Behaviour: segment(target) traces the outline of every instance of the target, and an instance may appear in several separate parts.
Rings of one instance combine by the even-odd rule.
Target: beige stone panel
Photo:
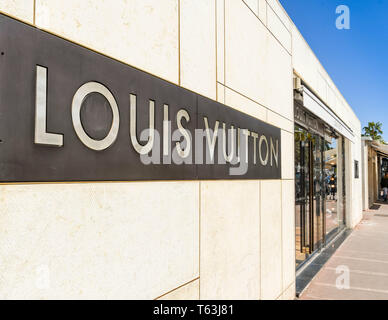
[[[297,26],[292,26],[292,47],[293,63],[293,67],[298,74],[312,88],[317,88],[317,66],[318,62],[310,48],[296,27]]]
[[[348,117],[346,118],[350,119],[348,121],[350,125],[349,125],[353,130],[356,137],[360,137],[362,129],[361,123],[357,116],[352,109],[348,108],[347,109],[348,113]],[[345,100],[344,101],[344,105],[347,106],[347,104]]]
[[[281,180],[262,180],[260,189],[261,193],[260,199],[261,209],[261,280],[261,298],[266,300],[271,299],[275,299],[281,295],[282,291],[282,217],[281,184]]]
[[[295,300],[296,298],[296,288],[295,283],[293,283],[283,292],[282,296],[282,300]]]
[[[354,112],[343,97],[329,76],[316,57],[311,49],[305,41],[300,33],[294,25],[292,27],[292,41],[293,67],[298,75],[306,82],[313,91],[317,93],[322,100],[348,125],[358,134],[358,127],[359,121]]]
[[[363,186],[363,179],[362,172],[363,174],[362,165],[362,159],[361,136],[359,133],[358,136],[355,140],[354,144],[349,143],[351,149],[351,153],[353,157],[351,165],[352,167],[351,173],[353,178],[355,176],[354,173],[354,160],[357,160],[359,163],[359,179],[353,179],[353,195],[361,195],[363,191],[362,192]],[[356,196],[353,201],[353,205],[354,211],[352,221],[354,222],[354,226],[358,224],[362,218],[362,212],[363,208],[362,197]]]
[[[358,196],[363,193],[362,192],[361,176],[360,171],[361,173],[361,138],[355,139],[355,143],[351,143],[349,140],[345,140],[345,153],[349,154],[345,158],[345,170],[346,178],[345,176],[346,192],[347,195],[346,200],[346,223],[349,228],[353,228],[359,223],[362,218],[362,197]],[[359,170],[360,178],[355,180],[355,175],[354,160],[359,160]]]
[[[258,0],[242,0],[252,11],[257,17],[258,15],[258,11],[259,7],[258,9],[259,3],[258,5]]]
[[[223,104],[225,104],[225,86],[224,86],[221,84],[217,83],[217,101]]]
[[[265,121],[267,120],[267,109],[255,102],[228,88],[226,88],[225,93],[225,104],[234,108],[235,109],[254,117],[260,120]]]
[[[271,34],[265,26],[261,23],[257,17],[251,14],[242,1],[226,0],[226,32],[225,36],[226,50],[226,86],[244,95],[291,120],[293,112],[292,79],[291,56]]]
[[[283,130],[281,130],[281,151],[282,179],[294,179],[295,172],[294,165],[294,134]]]
[[[333,96],[332,105],[331,103],[330,108],[340,117],[341,117],[342,109],[341,111],[340,105],[339,96],[337,91],[333,88]]]
[[[200,299],[260,299],[260,220],[259,181],[201,181],[201,220],[200,253]]]
[[[181,85],[193,91],[216,100],[216,43],[215,0],[211,1],[207,0],[180,0],[180,59]]]
[[[331,86],[328,86],[327,102],[330,107],[331,105],[331,107],[335,105],[336,101],[336,96],[334,91]]]
[[[1,214],[0,219],[0,273],[1,277],[0,294],[1,299],[64,299],[68,298],[81,299],[153,299],[199,276],[199,182],[134,182],[132,183],[84,183],[60,184],[4,185],[0,187]]]
[[[267,26],[269,29],[280,42],[287,51],[291,54],[291,34],[289,30],[287,29],[283,23],[270,6],[268,6],[267,13]]]
[[[360,136],[361,134],[361,123],[360,121],[354,113],[353,111],[348,108],[347,109],[347,105],[346,101],[344,101],[342,102],[343,108],[346,112],[346,113],[343,118],[343,119],[349,126],[353,131],[356,137]]]
[[[291,284],[295,282],[295,201],[294,180],[283,180],[282,183],[282,242],[283,250],[282,248],[283,260],[283,291],[287,289]]]
[[[225,26],[225,21],[224,8],[225,0],[216,0],[216,23],[217,27],[216,31],[217,43],[217,81],[223,84],[225,83],[225,71],[224,73],[225,65],[224,53],[225,49],[225,34],[224,30]]]
[[[258,14],[260,19],[264,25],[267,25],[267,4],[266,0],[258,0]]]
[[[194,281],[193,281],[178,288],[167,294],[162,296],[157,300],[198,300],[199,298],[199,279],[198,279]]]
[[[359,120],[345,99],[335,85],[323,67],[319,63],[317,74],[318,72],[317,88],[315,88],[319,95],[323,100],[349,127],[356,132],[360,131],[359,126]],[[323,80],[326,84],[326,91],[322,90],[322,84]]]
[[[269,5],[279,18],[287,29],[290,30],[291,28],[291,20],[286,12],[278,0],[267,0],[268,5]]]
[[[34,9],[34,0],[1,0],[0,3],[0,12],[2,12],[32,24],[33,23]]]
[[[163,1],[145,0],[140,1],[78,0],[57,1],[45,0],[36,0],[36,22],[37,26],[55,33],[120,60],[124,62],[178,84],[179,67],[178,46],[178,0]]]
[[[323,101],[327,101],[327,83],[325,77],[319,72],[317,72],[317,87],[316,89],[319,96]]]
[[[269,110],[268,109],[267,115],[267,119],[268,123],[287,131],[292,132],[294,131],[294,122],[290,120],[285,118],[279,114],[276,113]]]

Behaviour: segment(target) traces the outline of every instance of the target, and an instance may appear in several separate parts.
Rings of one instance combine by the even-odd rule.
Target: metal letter
[[[212,138],[210,138],[210,131],[207,117],[204,117],[205,128],[207,139],[208,144],[210,153],[210,160],[213,161],[214,156],[214,152],[215,148],[216,140],[218,133],[219,121],[216,121],[215,123],[215,127]]]
[[[225,161],[230,162],[228,163],[232,162],[234,154],[235,136],[234,130],[235,131],[233,124],[232,126],[231,124],[231,129],[229,129],[230,133],[229,137],[230,147],[230,151],[229,155],[227,155],[226,140],[226,126],[224,122],[223,124],[223,154]]]
[[[277,139],[276,142],[276,151],[275,149],[272,137],[270,138],[271,150],[271,157],[270,161],[271,167],[273,164],[273,156],[274,156],[276,164],[276,167],[278,167],[278,157],[279,151],[278,153],[279,148],[279,144]]]
[[[253,145],[254,147],[253,146],[254,153],[254,157],[253,161],[255,165],[256,163],[256,141],[258,137],[258,134],[254,132],[251,132],[251,136],[253,137],[254,141]]]
[[[263,135],[262,135],[259,140],[259,155],[260,161],[262,165],[266,166],[268,162],[269,152],[268,143],[267,138]],[[261,146],[263,141],[265,141],[266,147],[266,156],[264,160],[263,160],[261,152]]]
[[[169,154],[169,147],[171,139],[170,136],[170,130],[171,132],[169,117],[169,106],[166,104],[164,104],[164,111],[163,130],[163,156],[168,156]]]
[[[184,150],[182,150],[180,143],[181,142],[176,142],[176,148],[179,155],[183,158],[185,158],[189,156],[191,148],[191,143],[190,136],[187,130],[183,127],[181,123],[181,119],[184,118],[187,122],[191,119],[187,111],[183,109],[180,109],[177,114],[176,119],[177,117],[177,123],[178,129],[180,132],[184,137],[186,141],[186,146]]]
[[[72,105],[72,119],[74,128],[76,133],[78,137],[84,145],[93,150],[99,151],[103,150],[107,148],[114,143],[115,139],[116,140],[119,128],[119,112],[117,104],[114,97],[107,87],[99,83],[95,82],[88,82],[83,85],[78,89],[73,98]],[[80,113],[83,102],[87,95],[94,92],[102,94],[108,101],[112,111],[113,116],[112,123],[110,130],[108,134],[105,138],[101,140],[97,140],[93,139],[84,131],[81,120]]]
[[[237,154],[236,161],[237,159],[236,163],[240,163],[241,158],[240,160],[241,145],[240,144],[241,130],[238,126],[237,131]]]
[[[152,100],[149,101],[149,137],[148,141],[145,146],[140,145],[137,139],[136,130],[136,124],[137,120],[136,115],[136,95],[130,94],[130,136],[132,144],[135,150],[140,154],[144,155],[151,151],[154,141],[154,101]]]
[[[48,133],[46,127],[47,115],[46,117],[47,109],[47,68],[36,65],[36,91],[35,114],[35,130],[34,143],[36,144],[51,145],[59,147],[63,146],[63,134]]]
[[[245,162],[248,163],[248,139],[250,135],[250,131],[246,129],[243,129],[242,132],[244,136],[245,134]]]

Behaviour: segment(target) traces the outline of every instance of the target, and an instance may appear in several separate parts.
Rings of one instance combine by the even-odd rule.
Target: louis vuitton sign
[[[142,71],[50,34],[0,14],[0,182],[47,181],[100,181],[222,179],[281,179],[281,144],[280,129],[224,105]]]

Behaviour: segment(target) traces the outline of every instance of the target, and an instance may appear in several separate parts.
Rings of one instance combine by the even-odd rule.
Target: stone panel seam
[[[4,12],[0,10],[0,13],[13,19],[26,24],[30,26],[40,30],[44,32],[62,39],[91,51],[125,65],[146,73],[171,84],[178,85],[177,83],[170,79],[165,78],[150,71],[139,67],[129,63],[125,61],[98,50],[87,45],[77,41],[64,35],[62,35],[44,27],[39,27],[35,26],[30,22],[14,16]],[[184,88],[187,90],[196,94],[203,95],[199,93],[188,88]],[[213,100],[215,99],[208,97]],[[179,46],[179,41],[178,44]]]
[[[157,300],[181,288],[199,279],[201,277],[197,277],[193,279],[173,289],[153,299],[153,300]]]
[[[8,17],[21,22],[31,26],[33,26],[32,21],[29,21],[25,19],[14,15],[4,11],[3,12],[0,8],[0,14],[1,14]]]
[[[269,7],[278,18],[283,25],[287,30],[290,35],[291,35],[291,32],[284,23],[282,19],[280,17],[275,10],[267,0],[266,3],[267,1],[267,6],[269,6]]]
[[[221,85],[230,90],[255,103],[266,109],[268,111],[270,111],[281,117],[286,120],[290,122],[294,123],[294,121],[288,118],[273,110],[266,106],[251,98],[230,87],[226,85],[219,82],[217,82]],[[281,129],[288,132],[294,134],[294,132],[289,131],[285,129]],[[225,103],[224,103],[225,105],[227,104]],[[268,118],[267,121],[268,123]],[[260,118],[259,120],[261,120]]]
[[[224,35],[223,33],[224,44],[223,42],[224,48],[223,47],[224,52],[224,56],[223,58],[224,66],[224,71],[223,69],[224,75],[224,80],[223,78],[224,85],[226,82],[226,9],[225,0],[223,0],[223,29]],[[225,100],[225,92],[226,94],[225,86],[224,88],[224,102]]]
[[[218,96],[218,34],[217,30],[218,28],[217,9],[217,0],[214,0],[215,6],[215,60],[216,84],[216,101],[219,101]]]
[[[286,52],[287,54],[291,56],[291,54],[283,45],[279,40],[273,33],[260,19],[252,9],[242,0],[243,4],[253,13],[258,20],[266,29],[274,38],[278,43]],[[267,16],[267,25],[268,23],[268,14]]]
[[[199,186],[199,205],[198,210],[199,208],[199,214],[198,218],[199,222],[198,231],[199,235],[198,242],[199,242],[198,249],[198,269],[199,277],[197,278],[200,278],[201,274],[201,258],[200,260],[201,254],[201,219],[202,207],[201,186],[201,182],[200,180],[198,184]],[[199,280],[199,292],[198,297],[199,295],[199,301],[201,298],[201,280]]]
[[[260,217],[259,221],[260,225],[259,227],[260,229],[260,245],[259,243],[260,251],[259,255],[260,257],[260,272],[259,276],[260,280],[260,286],[259,299],[262,299],[262,275],[261,277],[262,271],[262,220],[261,222],[262,216],[262,199],[261,194],[263,186],[262,185],[262,181],[259,181],[259,203],[260,203],[259,207],[260,213],[259,211]]]
[[[285,294],[295,283],[296,282],[292,282],[291,284],[286,287],[286,288],[281,294],[278,298]]]
[[[33,24],[35,27],[36,23],[36,0],[33,0]]]
[[[181,86],[181,59],[180,54],[181,56],[180,47],[181,38],[180,31],[180,16],[181,12],[180,11],[180,0],[178,0],[178,85]]]
[[[283,237],[283,220],[284,216],[283,211],[283,181],[280,181],[281,200],[280,204],[281,208],[281,228],[280,232],[281,236],[281,276],[282,286],[282,290],[284,290],[284,261],[283,256],[284,252]]]

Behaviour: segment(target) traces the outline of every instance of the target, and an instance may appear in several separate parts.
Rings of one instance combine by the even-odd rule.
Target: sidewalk
[[[299,299],[303,300],[308,300],[323,299],[332,300],[355,299],[388,299],[388,204],[377,203],[375,210],[371,210],[365,213],[364,218],[342,245],[320,271]]]

